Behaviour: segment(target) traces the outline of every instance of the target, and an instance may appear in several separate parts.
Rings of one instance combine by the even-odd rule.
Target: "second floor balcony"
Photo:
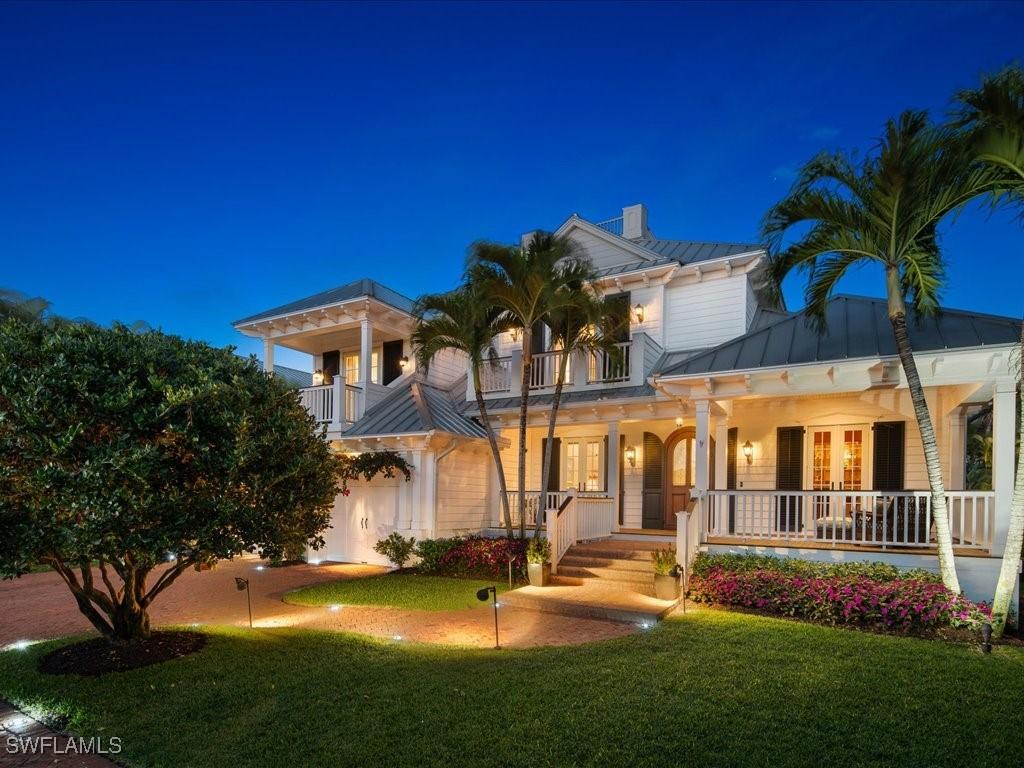
[[[643,384],[662,351],[661,347],[644,332],[636,332],[631,339],[617,344],[614,352],[574,352],[568,361],[564,361],[566,353],[561,349],[533,354],[529,380],[529,392],[544,393],[554,390],[564,369],[564,390],[571,391]],[[510,354],[485,362],[481,370],[482,391],[486,397],[519,396],[522,386],[522,351],[514,348]],[[467,395],[472,398],[472,380]]]

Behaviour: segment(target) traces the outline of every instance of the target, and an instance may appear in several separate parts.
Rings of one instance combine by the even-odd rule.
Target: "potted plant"
[[[526,555],[528,566],[528,576],[530,585],[540,587],[546,586],[550,582],[551,565],[549,561],[550,557],[550,546],[547,539],[536,536],[529,541],[527,546]]]
[[[652,558],[655,574],[654,580],[655,596],[662,600],[677,600],[679,596],[678,566],[676,562],[676,554],[674,549],[669,548],[652,551]]]

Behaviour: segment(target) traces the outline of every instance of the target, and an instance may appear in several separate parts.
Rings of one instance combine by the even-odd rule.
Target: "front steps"
[[[571,547],[561,560],[551,585],[543,588],[525,587],[506,593],[500,600],[507,605],[563,615],[645,624],[656,622],[675,607],[675,602],[658,600],[654,596],[654,573],[651,552],[664,547],[665,543],[618,539],[607,539],[580,543]]]

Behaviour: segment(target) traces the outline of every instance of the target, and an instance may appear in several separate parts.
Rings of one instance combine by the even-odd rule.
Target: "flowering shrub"
[[[475,536],[461,539],[439,556],[437,563],[437,573],[452,575],[469,575],[502,578],[507,577],[509,558],[513,560],[512,568],[514,577],[521,578],[525,570],[527,541],[522,539],[492,538]]]
[[[975,626],[989,619],[989,608],[984,604],[975,604],[963,597],[952,593],[934,579],[891,577],[889,566],[853,564],[832,565],[818,573],[794,573],[787,561],[774,558],[754,558],[760,561],[752,567],[735,562],[736,555],[724,561],[718,556],[701,556],[695,564],[690,584],[690,596],[696,601],[735,606],[834,625],[850,625],[894,631],[916,631],[946,626],[958,627]]]
[[[789,557],[785,558],[762,555],[721,553],[717,554],[699,553],[692,566],[693,576],[704,576],[713,569],[722,569],[734,572],[746,572],[763,570],[795,576],[828,578],[837,577],[842,578],[860,576],[877,581],[912,580],[930,583],[941,583],[941,577],[936,573],[922,569],[902,569],[882,562],[846,562],[838,563],[818,562]]]

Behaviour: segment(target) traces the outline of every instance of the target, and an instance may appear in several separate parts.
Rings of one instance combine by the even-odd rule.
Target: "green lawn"
[[[121,736],[127,764],[151,766],[328,766],[351,765],[523,766],[572,765],[667,766],[1019,766],[1024,745],[1024,649],[998,648],[988,657],[969,647],[865,634],[736,613],[706,611],[667,621],[648,632],[598,644],[524,651],[456,650],[303,630],[211,628],[210,644],[199,654],[154,667],[92,679],[43,677],[34,671],[35,660],[54,644],[0,653],[0,694],[21,704],[70,717],[69,729],[83,735]]]
[[[413,574],[392,574],[322,583],[287,592],[283,600],[289,603],[312,606],[338,604],[385,606],[435,611],[455,610],[484,605],[476,597],[476,591],[482,587],[495,585],[500,593],[508,589],[499,582]]]

